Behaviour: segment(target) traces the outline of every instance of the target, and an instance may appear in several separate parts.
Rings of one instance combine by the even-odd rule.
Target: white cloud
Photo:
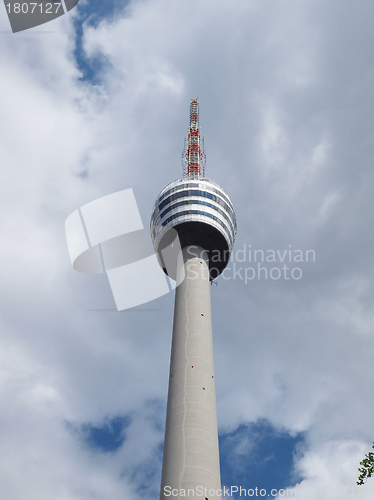
[[[301,459],[297,466],[297,470],[305,479],[298,484],[294,489],[292,486],[293,495],[302,500],[307,499],[315,499],[331,497],[352,499],[357,497],[361,497],[369,498],[373,491],[373,486],[369,483],[363,486],[356,486],[356,473],[357,465],[363,457],[365,453],[365,447],[359,442],[352,440],[332,440],[326,442],[315,450]],[[283,492],[276,498],[281,498],[284,496]]]

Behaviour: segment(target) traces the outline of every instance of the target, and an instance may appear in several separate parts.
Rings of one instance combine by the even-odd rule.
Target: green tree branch
[[[374,454],[373,452],[369,452],[369,453],[365,455],[365,457],[360,463],[361,467],[357,469],[360,473],[360,474],[358,478],[357,485],[361,485],[365,483],[365,481],[364,480],[369,478],[373,475],[374,471]],[[372,447],[374,450],[374,443]]]

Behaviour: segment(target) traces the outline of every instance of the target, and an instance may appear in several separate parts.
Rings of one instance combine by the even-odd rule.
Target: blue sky
[[[93,0],[89,2],[80,2],[76,8],[74,19],[75,41],[75,47],[74,54],[77,66],[82,73],[81,80],[94,85],[100,82],[100,75],[105,69],[106,65],[110,64],[106,58],[102,57],[87,58],[83,46],[83,40],[84,26],[91,26],[95,27],[105,20],[113,21],[119,13],[123,13],[126,6],[129,3],[128,0],[109,0],[104,2],[99,0]]]
[[[297,455],[300,455],[306,439],[302,433],[292,436],[287,432],[272,427],[268,422],[259,420],[255,423],[240,426],[232,432],[220,433],[219,442],[221,457],[221,475],[222,485],[228,488],[238,485],[247,491],[255,488],[264,489],[269,492],[273,489],[280,490],[303,480],[294,471],[294,461]],[[67,422],[68,429],[90,450],[98,454],[114,454],[125,442],[127,429],[131,422],[131,415],[110,419],[96,426],[88,423],[75,427]],[[150,494],[150,489],[155,496],[154,485],[160,479],[163,443],[159,444],[151,460],[145,465],[146,471],[138,488],[140,494]],[[164,426],[160,424],[159,416],[158,429],[164,431]],[[240,498],[239,494],[234,494],[232,498]],[[126,468],[131,469],[131,463]]]
[[[373,4],[367,1],[275,0],[135,0],[129,2],[81,0],[77,8],[46,25],[13,36],[4,9],[0,19],[0,90],[0,146],[2,261],[0,336],[0,440],[1,444],[0,497],[15,500],[30,499],[30,490],[38,500],[146,500],[158,497],[167,391],[173,306],[172,293],[129,312],[117,313],[106,276],[73,272],[66,247],[64,224],[68,215],[84,204],[120,189],[133,188],[143,221],[147,226],[156,195],[168,182],[180,176],[182,143],[187,133],[190,98],[199,97],[201,126],[206,145],[206,174],[224,186],[236,207],[238,232],[228,278],[211,287],[218,419],[220,439],[222,483],[247,488],[295,488],[297,499],[329,498],[330,488],[341,498],[372,497],[372,482],[354,490],[360,460],[372,448],[374,408],[370,395],[374,388],[373,291],[373,99],[374,75]],[[284,252],[287,248],[315,251],[315,262],[286,264],[301,269],[302,279],[244,279],[238,267],[257,269],[240,251],[247,248]],[[282,262],[262,263],[269,271]]]
[[[301,433],[295,436],[274,428],[265,421],[260,421],[247,425],[241,425],[231,433],[221,434],[220,440],[222,484],[227,486],[238,485],[247,490],[256,488],[265,489],[268,493],[273,489],[279,490],[301,481],[301,477],[294,473],[294,460],[304,443],[304,437]],[[237,499],[241,496],[237,494]]]

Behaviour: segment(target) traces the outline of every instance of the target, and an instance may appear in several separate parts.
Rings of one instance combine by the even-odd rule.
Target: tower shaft
[[[180,275],[176,279],[179,285],[176,289],[167,410],[161,488],[160,500],[170,499],[170,491],[175,490],[179,493],[171,497],[177,499],[185,497],[190,489],[190,497],[194,496],[211,500],[221,499],[220,489],[221,487],[220,476],[213,351],[210,293],[210,278],[207,252],[203,248],[193,245],[183,248],[184,267],[183,265],[184,277]]]

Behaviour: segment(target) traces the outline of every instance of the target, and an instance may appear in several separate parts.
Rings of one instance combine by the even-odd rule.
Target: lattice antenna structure
[[[205,177],[205,171],[206,157],[204,147],[204,138],[200,135],[199,116],[199,108],[198,99],[191,99],[190,112],[190,124],[188,138],[185,138],[183,151],[182,155],[183,175],[184,178],[194,178]]]

